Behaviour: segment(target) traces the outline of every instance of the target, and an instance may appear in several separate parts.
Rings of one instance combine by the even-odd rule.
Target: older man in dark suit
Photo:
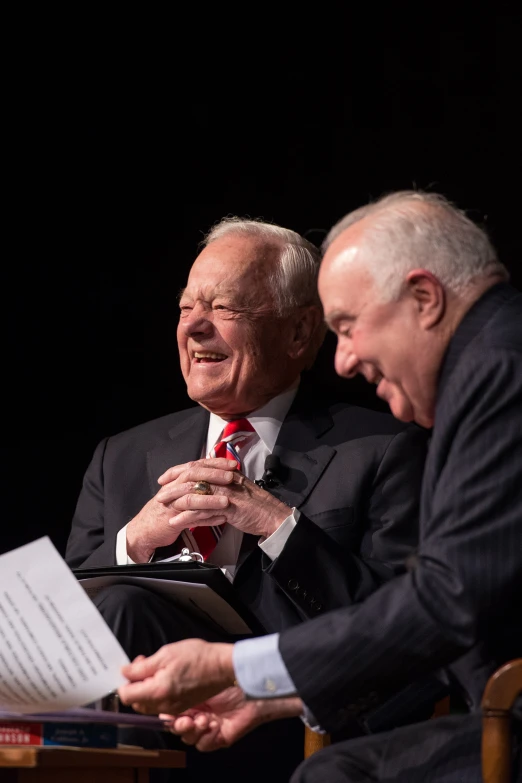
[[[420,545],[409,563],[409,572],[390,580],[360,605],[337,611],[265,639],[240,642],[235,648],[192,643],[188,685],[178,686],[174,673],[187,662],[188,647],[173,645],[158,652],[154,658],[126,667],[132,683],[121,690],[124,699],[139,703],[145,712],[157,707],[175,713],[236,680],[252,700],[246,701],[236,686],[174,722],[174,729],[203,749],[220,746],[265,719],[304,712],[331,732],[356,715],[364,715],[396,689],[431,673],[458,691],[470,708],[468,714],[432,720],[386,734],[341,742],[312,757],[292,778],[297,782],[393,781],[461,783],[480,780],[480,701],[487,678],[503,662],[522,655],[522,340],[522,295],[507,283],[507,274],[484,233],[442,197],[412,192],[397,193],[347,216],[332,230],[318,283],[327,322],[338,336],[337,371],[348,377],[357,372],[378,385],[377,393],[388,402],[396,418],[434,428],[421,492]]]
[[[149,562],[171,556],[185,545],[231,573],[238,594],[267,631],[279,631],[335,608],[362,600],[397,573],[402,573],[418,538],[418,500],[427,437],[421,428],[396,422],[391,415],[323,399],[320,388],[310,389],[305,376],[325,335],[317,287],[320,251],[296,233],[270,224],[230,219],[213,227],[192,267],[179,303],[178,350],[188,393],[198,406],[139,426],[101,442],[85,475],[65,556],[71,567]],[[166,643],[189,637],[229,641],[229,637],[151,592],[129,585],[113,586],[96,597],[96,604],[130,656],[152,653]],[[262,476],[268,455],[276,466],[271,492],[253,482]],[[206,481],[209,495],[192,494],[194,482]]]

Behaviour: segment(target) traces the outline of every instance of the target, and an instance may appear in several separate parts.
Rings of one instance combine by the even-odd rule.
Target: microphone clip
[[[270,454],[266,458],[264,468],[264,472],[261,478],[253,481],[254,483],[263,489],[270,489],[279,486],[281,482],[277,477],[277,472],[280,468],[280,460],[276,455]]]
[[[254,479],[254,483],[263,489],[268,488],[272,488],[277,486],[281,483],[277,479],[271,476],[264,476],[260,479]]]

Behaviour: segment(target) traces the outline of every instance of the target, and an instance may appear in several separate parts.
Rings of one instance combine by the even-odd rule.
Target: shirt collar
[[[274,447],[282,424],[295,398],[299,384],[299,378],[290,388],[273,398],[263,406],[250,414],[246,417],[252,425],[263,442],[271,453]],[[217,441],[227,423],[227,421],[212,413],[211,413],[208,427],[206,453],[208,454]]]

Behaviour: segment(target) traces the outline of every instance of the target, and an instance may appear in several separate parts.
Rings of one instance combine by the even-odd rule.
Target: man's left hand
[[[301,700],[297,697],[266,700],[247,700],[242,690],[236,686],[228,689],[178,716],[170,715],[160,715],[168,724],[172,733],[179,735],[185,744],[194,745],[201,751],[211,751],[229,746],[256,727],[271,720],[301,715],[303,707]]]
[[[171,508],[178,513],[168,522],[179,534],[182,530],[200,525],[214,525],[212,518],[207,516],[210,510],[216,510],[216,516],[225,517],[227,522],[243,532],[267,538],[275,532],[292,511],[288,506],[238,472],[234,472],[232,483],[222,485],[212,484],[212,494],[206,495],[188,493],[180,497],[175,492],[172,496]],[[165,486],[157,496],[164,504],[169,502],[169,487]],[[191,473],[189,469],[185,475],[185,482],[191,482]],[[167,482],[168,472],[159,478],[161,483]],[[201,459],[197,464],[204,467],[206,461]],[[228,498],[228,503],[224,508],[223,497]],[[198,472],[196,467],[194,473]],[[198,480],[195,476],[194,482]]]

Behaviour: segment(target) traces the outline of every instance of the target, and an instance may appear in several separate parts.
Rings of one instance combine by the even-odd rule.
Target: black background
[[[11,92],[5,120],[9,138],[4,157],[15,173],[8,185],[8,228],[14,229],[3,267],[7,343],[4,380],[4,516],[1,552],[48,533],[62,553],[83,473],[99,438],[187,405],[176,349],[177,297],[204,232],[225,214],[260,217],[299,231],[319,243],[330,226],[346,212],[390,190],[415,186],[445,194],[487,227],[518,288],[522,286],[520,223],[520,81],[520,15],[512,7],[483,6],[480,15],[452,7],[385,9],[373,4],[355,13],[349,4],[325,4],[292,11],[288,8],[177,6],[170,19],[67,17],[32,19],[30,37],[19,31],[8,73]],[[376,402],[360,383],[344,382],[347,396],[371,406]],[[320,367],[330,369],[331,342]]]

